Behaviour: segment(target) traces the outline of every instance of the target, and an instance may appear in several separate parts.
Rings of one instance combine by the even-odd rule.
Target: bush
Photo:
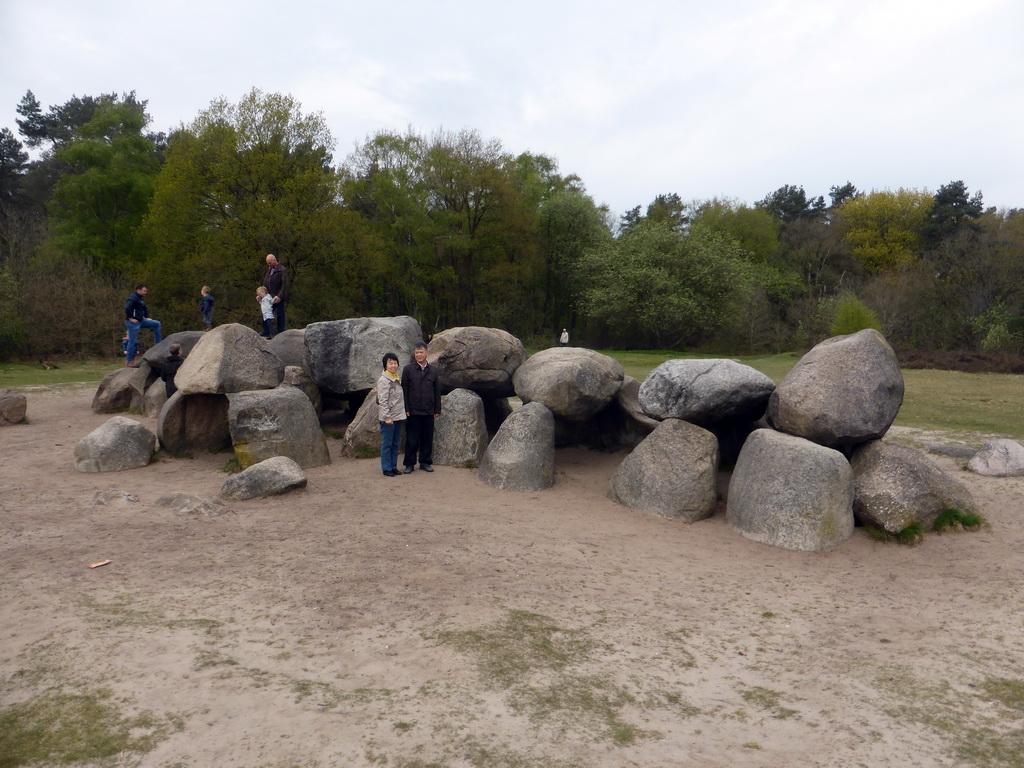
[[[833,336],[846,335],[870,328],[882,332],[881,323],[874,311],[869,308],[854,296],[850,295],[839,300],[832,323],[830,327],[830,332]]]

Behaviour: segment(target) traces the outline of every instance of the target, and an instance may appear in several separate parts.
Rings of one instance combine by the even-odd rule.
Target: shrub
[[[881,323],[875,313],[854,296],[849,295],[839,300],[829,332],[834,336],[851,334],[869,328],[882,331]]]

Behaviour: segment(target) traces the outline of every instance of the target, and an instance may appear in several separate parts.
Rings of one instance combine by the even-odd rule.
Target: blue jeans
[[[126,361],[130,365],[133,361],[137,351],[139,331],[144,328],[153,328],[155,344],[159,344],[162,340],[161,323],[158,321],[150,319],[145,319],[136,323],[126,320],[125,324],[129,339],[128,343]]]
[[[380,454],[382,471],[397,471],[397,460],[401,434],[402,421],[394,421],[390,425],[383,421],[379,421],[382,438],[381,450]]]

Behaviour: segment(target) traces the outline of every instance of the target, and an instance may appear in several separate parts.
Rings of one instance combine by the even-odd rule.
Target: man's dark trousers
[[[433,465],[432,453],[435,417],[431,415],[409,415],[406,421],[406,451],[403,464],[407,467],[415,466],[418,452],[420,465]]]
[[[285,329],[285,301],[281,301],[273,304],[274,313],[276,320],[277,334],[282,333]]]

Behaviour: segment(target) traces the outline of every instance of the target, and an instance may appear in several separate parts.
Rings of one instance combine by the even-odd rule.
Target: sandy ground
[[[992,528],[979,532],[929,536],[916,548],[876,542],[860,531],[834,550],[815,554],[784,551],[747,540],[724,524],[724,506],[708,521],[687,525],[623,508],[606,499],[607,482],[623,454],[559,450],[555,488],[539,493],[500,492],[481,483],[472,470],[445,468],[395,479],[382,477],[378,460],[340,460],[337,441],[330,440],[333,465],[308,471],[308,489],[268,500],[227,503],[223,515],[180,515],[153,503],[171,492],[216,497],[229,454],[160,460],[141,470],[83,475],[73,469],[73,445],[109,417],[90,412],[92,389],[29,393],[29,424],[0,429],[0,711],[54,692],[103,693],[125,718],[150,713],[155,747],[84,765],[201,766],[859,766],[1021,765],[1021,703],[1000,703],[999,693],[1024,685],[1022,566],[1024,479],[979,478],[945,456],[934,459],[970,486]],[[99,505],[96,493],[123,490],[139,500]]]

